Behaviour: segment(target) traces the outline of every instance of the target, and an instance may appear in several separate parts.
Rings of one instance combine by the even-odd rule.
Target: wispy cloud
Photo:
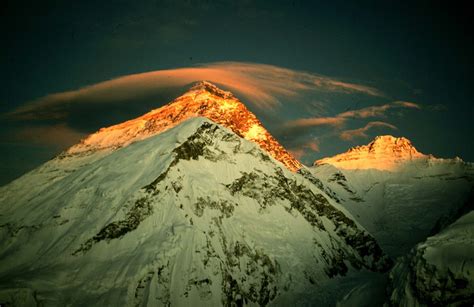
[[[294,149],[289,149],[289,151],[293,157],[294,157],[298,160],[302,160],[300,159],[308,152],[305,149],[301,148],[296,148]]]
[[[383,127],[388,128],[393,130],[397,130],[397,127],[391,124],[385,122],[377,121],[372,121],[374,122],[370,122],[363,127],[361,128],[350,130],[346,130],[341,132],[339,136],[342,140],[349,141],[354,139],[355,138],[366,138],[369,136],[365,133],[372,128],[377,127]]]
[[[386,111],[394,106],[393,104],[383,104],[385,105],[373,106],[372,106],[356,110],[352,110],[348,111],[338,114],[338,117],[345,118],[363,118],[374,117],[383,116]]]
[[[350,83],[341,82],[341,81],[332,80],[332,81],[328,83],[328,87],[341,88],[345,89],[348,92],[358,92],[373,96],[383,96],[383,94],[378,90],[374,88],[356,84]]]
[[[384,117],[386,113],[389,109],[398,108],[412,108],[421,109],[420,105],[412,102],[402,101],[394,101],[394,102],[381,105],[371,106],[359,109],[346,111],[338,114],[332,117],[322,117],[304,118],[291,121],[286,124],[289,127],[299,127],[320,126],[324,125],[331,126],[340,127],[349,119],[360,119],[378,117]]]
[[[300,127],[321,126],[340,126],[344,123],[346,119],[342,117],[315,117],[313,118],[304,118],[288,122],[286,125],[288,127]]]
[[[448,107],[446,105],[442,104],[435,104],[433,105],[429,105],[425,108],[431,111],[439,112],[440,111],[444,111],[448,110]]]
[[[303,147],[303,148],[307,148],[313,151],[314,152],[319,152],[320,150],[319,143],[320,142],[316,139],[306,143]]]
[[[319,141],[318,139],[312,139],[297,147],[293,148],[289,150],[292,155],[297,159],[299,160],[304,156],[310,152],[320,152]]]
[[[280,98],[293,98],[304,92],[314,91],[333,92],[374,96],[384,96],[381,92],[374,88],[358,84],[350,83],[311,73],[293,70],[270,65],[250,63],[228,62],[217,62],[219,63],[204,64],[193,67],[154,71],[145,73],[129,75],[87,86],[76,90],[52,94],[27,103],[10,112],[8,116],[12,118],[27,120],[64,119],[68,117],[72,108],[78,105],[84,106],[122,102],[129,102],[134,99],[145,99],[153,96],[167,88],[184,86],[197,81],[206,80],[216,83],[247,98],[255,107],[266,110],[280,106]]]
[[[403,101],[396,101],[392,104],[402,107],[411,108],[421,109],[421,106],[418,104],[413,102]]]
[[[62,148],[70,146],[78,142],[85,135],[71,128],[63,123],[50,126],[29,126],[21,128],[9,136],[10,141],[15,142],[27,143],[39,145],[54,146],[58,146]]]

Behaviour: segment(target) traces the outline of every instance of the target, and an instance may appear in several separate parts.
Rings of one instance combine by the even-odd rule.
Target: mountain
[[[420,159],[427,158],[427,156],[417,151],[415,147],[412,145],[411,141],[403,137],[398,138],[388,135],[378,136],[371,142],[367,145],[359,146],[350,149],[346,152],[335,156],[322,159],[316,161],[314,165],[330,164],[342,169],[368,169],[389,170],[393,170],[402,164],[408,161],[413,161]]]
[[[318,292],[327,283],[358,270],[387,271],[391,263],[372,236],[339,204],[295,168],[285,150],[263,129],[249,110],[232,111],[235,106],[227,106],[228,99],[241,108],[233,97],[207,83],[202,83],[171,104],[151,112],[144,118],[100,130],[49,162],[0,189],[0,300],[1,304],[58,306],[71,305],[150,305],[276,305],[325,303]],[[202,109],[213,110],[210,114],[226,124],[220,124],[193,111]]]
[[[247,109],[244,104],[231,93],[220,89],[208,82],[202,81],[193,86],[189,91],[163,107],[151,111],[139,117],[114,126],[102,129],[84,139],[79,143],[66,151],[66,155],[81,154],[109,149],[116,149],[160,133],[169,129],[190,118],[203,116],[231,130],[237,135],[257,144],[274,158],[282,163],[291,170],[295,171],[301,168],[301,163],[289,154],[273,137],[263,126],[256,116]]]
[[[393,257],[404,255],[416,244],[427,238],[432,232],[434,227],[463,207],[473,186],[474,172],[474,164],[465,162],[458,158],[450,159],[441,159],[420,153],[407,138],[397,138],[390,136],[380,136],[367,145],[355,147],[344,153],[316,161],[314,166],[309,169],[313,176],[319,178],[323,184],[335,193],[343,206],[374,236],[385,251]]]

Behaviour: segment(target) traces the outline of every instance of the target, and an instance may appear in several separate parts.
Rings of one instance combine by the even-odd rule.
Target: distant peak
[[[381,136],[378,136],[371,142],[367,145],[362,146],[357,146],[351,150],[356,150],[365,149],[366,146],[370,153],[376,151],[384,152],[390,155],[390,150],[386,150],[387,148],[391,148],[391,152],[396,153],[404,152],[408,153],[412,152],[413,153],[418,152],[410,140],[404,137],[395,137],[391,135],[385,135]]]
[[[395,137],[391,135],[382,135],[380,136],[376,136],[372,142],[390,142],[394,143],[398,141],[396,140],[409,140],[403,137]]]
[[[191,87],[190,91],[205,91],[225,99],[233,98],[234,97],[232,93],[221,89],[212,83],[208,81],[203,80],[196,83]]]
[[[381,144],[387,144],[404,145],[408,145],[412,146],[412,144],[410,140],[404,137],[395,137],[391,135],[384,135],[380,136],[376,136],[374,140],[370,143]]]
[[[382,136],[378,136],[368,144],[354,147],[345,152],[332,157],[329,157],[316,161],[315,164],[331,164],[339,168],[346,169],[369,169],[392,170],[396,168],[401,163],[421,158],[429,157],[421,153],[414,147],[409,139],[402,137],[396,137],[389,135],[384,135]]]

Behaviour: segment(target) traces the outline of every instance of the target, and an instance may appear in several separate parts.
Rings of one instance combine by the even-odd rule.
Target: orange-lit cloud
[[[348,111],[338,114],[338,117],[347,118],[363,118],[374,117],[383,116],[385,112],[389,109],[393,107],[393,104],[383,104],[385,105],[373,106],[372,106],[356,110],[352,110]]]
[[[412,108],[421,109],[420,105],[412,102],[400,101],[396,101],[394,102],[375,106],[371,106],[355,110],[345,111],[347,112],[340,113],[333,117],[322,117],[304,118],[291,121],[286,124],[289,127],[298,127],[321,126],[323,125],[339,127],[347,121],[347,119],[354,118],[358,118],[383,117],[388,110],[394,108]]]
[[[300,127],[321,126],[341,126],[344,122],[347,119],[340,117],[315,117],[313,118],[304,118],[288,122],[285,126],[292,127]]]
[[[396,101],[394,102],[382,105],[368,107],[356,110],[352,110],[348,111],[338,114],[338,117],[351,118],[362,118],[377,117],[384,116],[386,111],[393,108],[413,108],[420,109],[421,107],[417,104],[412,102],[400,101]]]
[[[370,129],[376,127],[384,127],[395,130],[397,129],[397,127],[391,124],[385,122],[375,121],[374,122],[370,122],[366,125],[364,127],[352,130],[346,130],[341,132],[339,136],[342,140],[344,140],[348,141],[358,137],[362,138],[366,138],[369,136],[365,133]]]
[[[320,151],[319,142],[318,140],[313,140],[307,143],[302,147],[307,148],[313,151],[314,152],[318,152]]]
[[[24,127],[17,131],[12,135],[10,137],[14,143],[19,141],[23,143],[26,142],[33,144],[42,145],[51,145],[63,147],[67,147],[72,145],[76,143],[82,139],[85,135],[69,127],[65,124],[61,123],[62,124],[58,124],[50,126],[34,126]]]
[[[320,151],[319,142],[316,138],[305,143],[297,148],[294,148],[289,150],[292,155],[297,159],[299,160],[304,156],[310,152],[318,152]]]
[[[397,105],[403,107],[412,108],[421,109],[421,106],[418,104],[412,102],[404,101],[396,101],[392,104]]]
[[[298,160],[301,160],[302,157],[307,154],[307,151],[305,149],[301,148],[296,148],[298,149],[292,149],[288,150],[291,154],[294,157]]]
[[[44,119],[52,119],[56,120],[67,118],[70,108],[76,105],[82,105],[94,103],[105,104],[151,97],[166,88],[184,86],[197,81],[206,80],[213,82],[243,96],[256,107],[263,109],[275,108],[280,104],[279,99],[295,97],[303,92],[316,91],[336,92],[349,94],[354,93],[373,96],[384,96],[381,92],[371,87],[346,82],[310,73],[288,69],[270,65],[233,62],[220,62],[193,67],[155,71],[144,73],[129,75],[87,86],[76,90],[52,94],[27,103],[7,114],[12,118],[27,120]]]
[[[373,96],[383,96],[383,94],[378,90],[377,89],[361,85],[349,83],[333,80],[326,85],[329,87],[334,87],[334,89],[340,88],[344,88],[347,92],[358,92]]]

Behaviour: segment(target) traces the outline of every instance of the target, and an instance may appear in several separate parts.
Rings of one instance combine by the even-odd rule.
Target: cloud
[[[356,110],[352,110],[348,111],[338,114],[338,117],[345,118],[363,118],[374,117],[383,116],[385,112],[389,109],[393,107],[393,104],[383,104],[385,105],[376,106],[372,106]]]
[[[332,86],[335,88],[344,88],[346,91],[351,92],[357,92],[364,93],[371,96],[383,96],[383,94],[378,90],[377,89],[361,85],[349,83],[342,82],[333,80],[333,81],[328,83],[328,86]]]
[[[293,148],[289,150],[292,155],[297,159],[299,160],[304,156],[310,152],[320,152],[319,141],[318,139],[312,139],[303,144],[296,148]]]
[[[412,102],[400,101],[396,101],[391,103],[377,106],[372,106],[356,110],[347,111],[342,113],[338,114],[338,117],[351,118],[360,118],[379,117],[384,116],[387,110],[394,108],[413,108],[420,109],[421,107],[417,104]]]
[[[286,125],[288,127],[299,127],[320,126],[341,126],[344,122],[347,119],[340,117],[315,117],[313,118],[304,118],[288,122]]]
[[[405,101],[396,101],[392,104],[402,107],[411,108],[421,109],[421,106],[419,104],[411,102]]]
[[[444,111],[448,110],[448,107],[446,105],[440,104],[436,104],[432,105],[429,105],[427,108],[428,110],[433,111]]]
[[[84,134],[74,130],[63,123],[50,126],[30,126],[21,128],[13,133],[9,138],[14,142],[29,143],[31,144],[51,146],[50,145],[56,146],[60,146],[61,148],[70,146],[76,143],[85,136]]]
[[[399,129],[397,127],[391,124],[385,122],[375,121],[374,122],[370,122],[366,125],[364,127],[352,130],[346,130],[341,132],[339,136],[342,140],[349,141],[359,137],[362,138],[366,138],[369,136],[365,133],[372,128],[377,127],[386,127],[395,130]]]
[[[314,152],[318,152],[320,151],[319,142],[318,140],[312,140],[304,145],[303,148],[307,148],[313,151]]]
[[[299,149],[292,149],[288,150],[292,156],[296,158],[297,160],[301,160],[301,159],[307,152],[306,150],[302,148],[297,148]]]
[[[389,109],[398,108],[412,108],[421,109],[421,106],[417,104],[412,102],[402,101],[394,101],[394,102],[381,105],[365,107],[360,109],[347,111],[342,113],[340,113],[333,117],[321,117],[305,118],[289,121],[285,126],[292,127],[300,127],[319,126],[323,125],[339,127],[343,125],[348,119],[361,119],[373,117],[383,117]]]
[[[276,108],[280,105],[280,98],[293,98],[303,92],[316,91],[366,95],[373,96],[384,96],[376,89],[363,85],[350,83],[311,73],[293,70],[270,65],[250,63],[230,62],[217,62],[219,63],[203,64],[195,67],[161,70],[124,76],[84,87],[76,90],[51,94],[25,104],[6,114],[10,118],[25,120],[62,120],[71,115],[71,110],[78,106],[94,108],[90,105],[100,105],[146,99],[151,98],[168,88],[184,86],[200,80],[207,80],[218,84],[243,96],[256,107],[265,110]]]

